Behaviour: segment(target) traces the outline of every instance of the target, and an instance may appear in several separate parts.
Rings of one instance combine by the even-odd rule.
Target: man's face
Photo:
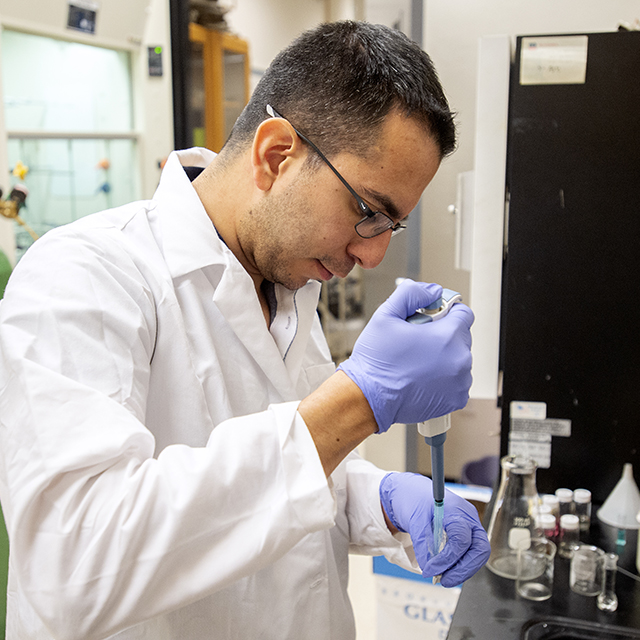
[[[368,269],[377,266],[384,256],[391,237],[391,230],[373,238],[361,238],[353,227],[363,217],[353,196],[325,164],[311,168],[301,160],[298,168],[274,185],[239,223],[238,236],[244,252],[264,278],[293,290],[304,286],[308,280],[329,280],[334,276],[345,277],[356,264]],[[393,113],[388,116],[378,140],[364,158],[343,152],[331,160],[333,165],[367,204],[374,210],[383,211],[395,221],[404,220],[416,205],[423,191],[434,176],[440,163],[437,145],[414,120]]]

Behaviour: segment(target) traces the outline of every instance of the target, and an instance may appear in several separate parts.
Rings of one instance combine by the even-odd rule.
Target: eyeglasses
[[[354,227],[359,236],[366,238],[373,238],[391,229],[393,237],[406,228],[406,224],[399,222],[395,222],[385,213],[378,211],[373,211],[362,199],[342,176],[315,144],[310,141],[306,136],[299,131],[290,123],[297,135],[316,152],[354,197],[360,210],[365,215]],[[265,109],[270,116],[284,119],[289,122],[286,118],[278,113],[272,106],[268,104]]]

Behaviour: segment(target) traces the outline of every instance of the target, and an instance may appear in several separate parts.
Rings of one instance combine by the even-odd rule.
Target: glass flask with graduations
[[[536,462],[530,458],[518,455],[501,458],[501,480],[494,504],[487,532],[491,543],[491,553],[487,566],[493,573],[506,578],[515,580],[517,569],[517,550],[526,548],[528,541],[535,537],[536,527],[535,518],[539,502],[536,484]]]

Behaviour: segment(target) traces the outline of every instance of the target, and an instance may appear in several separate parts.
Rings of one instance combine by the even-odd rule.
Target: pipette
[[[431,551],[434,555],[442,551],[446,542],[443,522],[444,500],[444,465],[443,446],[446,439],[446,433],[451,426],[450,414],[417,424],[419,433],[425,437],[425,441],[431,448],[432,481],[434,505],[433,536],[433,547]],[[444,288],[441,298],[427,307],[420,309],[406,320],[411,323],[422,324],[434,321],[446,315],[454,304],[462,299],[460,293]],[[433,579],[434,584],[439,583],[441,576],[437,575]]]
[[[444,547],[446,541],[443,522],[444,500],[444,467],[443,446],[446,439],[446,432],[450,427],[450,414],[424,422],[418,423],[418,432],[425,437],[425,442],[431,447],[431,465],[432,485],[434,504],[433,537],[433,547],[431,551],[433,555],[438,554]],[[440,575],[433,577],[434,585],[440,582]]]

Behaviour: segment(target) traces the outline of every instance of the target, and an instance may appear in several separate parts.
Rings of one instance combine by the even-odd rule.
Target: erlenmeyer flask
[[[535,518],[539,503],[535,477],[537,465],[534,460],[523,456],[506,456],[501,459],[501,480],[487,532],[491,543],[491,553],[487,566],[493,573],[506,578],[515,579],[517,568],[517,549],[527,548],[527,543],[535,534]]]

